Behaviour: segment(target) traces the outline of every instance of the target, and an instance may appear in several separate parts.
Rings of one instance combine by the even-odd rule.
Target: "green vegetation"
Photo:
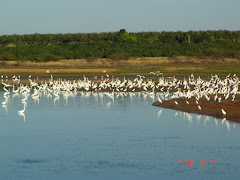
[[[66,34],[42,34],[20,35],[4,35],[0,36],[0,60],[6,61],[11,60],[16,60],[21,61],[25,60],[36,61],[51,61],[63,59],[75,59],[88,58],[89,64],[94,63],[94,58],[106,58],[127,60],[131,57],[173,57],[177,56],[198,57],[229,58],[233,58],[240,59],[240,31],[228,31],[224,30],[216,31],[212,31],[164,32],[150,32],[128,33],[126,30],[122,29],[118,32],[100,33],[88,33]]]

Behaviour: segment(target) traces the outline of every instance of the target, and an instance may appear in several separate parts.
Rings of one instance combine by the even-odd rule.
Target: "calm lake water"
[[[59,100],[54,100],[54,96],[42,93],[38,101],[28,97],[26,110],[24,115],[19,115],[18,111],[24,109],[21,100],[25,97],[21,95],[17,96],[10,93],[7,103],[0,108],[0,179],[102,179],[161,179],[239,179],[240,173],[240,125],[206,116],[200,116],[152,106],[151,104],[157,100],[146,94],[137,93],[115,94],[114,100],[104,93],[79,92],[61,95]],[[194,166],[179,166],[179,160],[194,160]],[[209,166],[209,160],[216,160],[216,166]],[[1,91],[0,93],[0,102],[6,101]],[[201,166],[204,159],[206,166]]]

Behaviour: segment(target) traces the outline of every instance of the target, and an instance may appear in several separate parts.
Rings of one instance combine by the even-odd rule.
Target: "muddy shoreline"
[[[181,98],[168,100],[162,101],[162,103],[158,102],[153,103],[153,106],[161,107],[171,109],[177,110],[190,113],[194,113],[204,115],[212,116],[218,118],[224,119],[225,118],[233,122],[237,122],[240,123],[240,95],[238,95],[234,101],[229,100],[221,102],[212,101],[208,101],[204,98],[200,99],[197,105],[196,101],[197,100],[193,97],[189,99],[185,98]],[[226,113],[226,115],[225,116],[222,112],[222,108]],[[187,104],[186,100],[187,102],[188,100],[189,104]],[[200,105],[201,111],[199,108]]]

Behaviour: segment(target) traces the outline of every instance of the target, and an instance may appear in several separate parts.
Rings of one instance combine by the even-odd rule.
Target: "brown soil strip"
[[[163,101],[162,103],[158,102],[153,103],[154,106],[162,107],[166,108],[173,109],[190,113],[195,113],[199,114],[212,116],[218,118],[225,118],[231,121],[236,122],[240,122],[240,100],[219,102],[209,100],[211,101],[208,102],[205,98],[200,99],[197,105],[196,103],[196,99],[194,98],[186,99],[188,98],[180,98],[178,99],[174,99]],[[226,110],[226,115],[223,115],[222,110],[223,108],[225,112]],[[186,103],[186,100],[189,101],[189,104]],[[201,111],[198,107],[198,104],[201,108]],[[177,101],[178,105],[174,102]],[[239,96],[236,98],[239,99]]]

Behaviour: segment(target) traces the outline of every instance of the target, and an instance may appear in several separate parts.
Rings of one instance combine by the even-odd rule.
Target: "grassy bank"
[[[176,57],[177,58],[157,57],[149,57],[145,58],[132,58],[128,60],[114,60],[103,58],[92,59],[90,62],[89,59],[65,60],[44,62],[18,61],[0,61],[0,74],[46,74],[47,70],[52,74],[104,74],[104,70],[106,70],[106,73],[115,74],[147,74],[150,72],[154,72],[159,71],[165,74],[187,74],[191,73],[204,74],[226,74],[231,73],[235,74],[239,73],[240,65],[239,60],[235,59],[226,58],[222,59],[200,58]]]

